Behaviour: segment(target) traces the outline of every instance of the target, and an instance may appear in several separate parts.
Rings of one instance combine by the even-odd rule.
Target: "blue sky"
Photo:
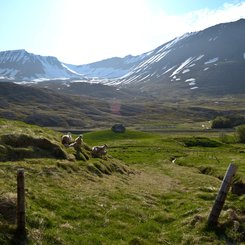
[[[233,21],[237,20],[241,18],[245,18],[245,0],[126,0],[0,0],[0,34],[1,38],[0,47],[0,51],[19,49],[25,49],[29,52],[42,55],[56,56],[60,61],[72,64],[84,64],[116,56],[122,57],[129,54],[136,55],[149,51],[178,36],[182,35],[187,32],[197,31],[219,23]]]

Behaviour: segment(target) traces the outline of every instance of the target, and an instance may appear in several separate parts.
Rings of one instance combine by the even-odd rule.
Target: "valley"
[[[243,124],[245,119],[245,47],[245,20],[241,19],[234,22],[222,23],[200,31],[186,34],[176,38],[152,50],[136,56],[114,57],[89,64],[81,65],[68,64],[60,61],[55,57],[36,55],[23,50],[0,51],[0,244],[78,244],[128,244],[132,245],[163,244],[245,244],[245,215],[244,196],[229,192],[217,226],[211,227],[207,225],[207,219],[229,163],[234,163],[239,167],[232,184],[245,182],[245,144],[239,137],[238,127]],[[20,237],[16,230],[16,171],[20,168],[24,168],[26,179],[26,235]],[[83,134],[84,144],[78,149],[73,146],[65,147],[61,142],[62,134],[70,132],[73,139]],[[107,144],[108,150],[105,156],[95,157],[92,146],[101,146]],[[116,133],[111,130],[112,126],[119,123],[127,129],[124,133]],[[238,123],[228,127],[221,124],[231,119],[238,119]],[[218,128],[212,128],[212,123],[217,117],[221,122]]]
[[[244,81],[245,71],[244,47],[245,39],[244,31],[245,25],[245,20],[241,19],[233,22],[223,23],[195,32],[187,33],[168,42],[152,50],[136,56],[129,55],[122,58],[114,57],[89,64],[79,65],[66,64],[51,56],[43,56],[30,53],[25,50],[12,50],[0,52],[0,117],[18,120],[47,127],[59,128],[63,131],[67,129],[90,130],[94,128],[101,129],[105,128],[116,123],[121,123],[130,128],[177,128],[182,127],[191,128],[195,125],[203,125],[220,115],[244,115],[244,103],[245,85]]]
[[[47,84],[37,86],[21,85],[5,82],[0,83],[0,84],[0,94],[1,98],[0,107],[0,113],[1,117],[14,120],[20,120],[29,123],[56,129],[62,131],[68,131],[73,130],[81,132],[107,128],[112,126],[116,123],[122,123],[127,127],[133,129],[150,129],[158,131],[162,129],[173,130],[178,129],[189,130],[197,130],[210,129],[210,123],[216,116],[223,115],[244,115],[244,110],[245,98],[243,95],[211,96],[199,96],[191,95],[183,97],[180,94],[175,97],[167,96],[162,100],[149,94],[140,94],[133,91],[111,89],[109,94],[106,86],[104,91],[103,85],[96,86],[87,84],[80,87],[76,82],[76,89],[57,92],[51,88],[45,88]],[[112,93],[114,97],[109,97]]]

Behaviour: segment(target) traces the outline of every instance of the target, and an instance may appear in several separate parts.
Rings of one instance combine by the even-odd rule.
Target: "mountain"
[[[0,78],[4,79],[24,81],[42,81],[55,79],[59,80],[80,79],[80,80],[94,82],[94,78],[100,81],[106,83],[108,80],[102,81],[100,80],[115,78],[123,76],[126,74],[139,64],[147,55],[147,53],[142,55],[134,56],[129,55],[123,58],[115,57],[96,62],[90,64],[80,65],[65,64],[58,60],[56,57],[36,55],[23,50],[12,50],[0,52]]]
[[[66,64],[69,68],[88,77],[92,77],[100,79],[108,78],[109,79],[121,77],[127,74],[128,73],[148,56],[148,52],[137,56],[128,55],[123,58],[115,57],[88,64],[78,66]]]
[[[2,77],[4,80],[35,81],[52,80],[53,85],[44,84],[39,86],[48,86],[54,89],[73,94],[83,90],[85,84],[75,85],[72,81],[80,81],[92,83],[98,83],[119,88],[126,88],[132,91],[148,93],[152,96],[158,97],[171,96],[179,96],[197,94],[212,94],[217,95],[245,93],[245,20],[241,19],[233,22],[219,24],[197,32],[187,33],[164,44],[151,51],[135,56],[130,55],[123,58],[116,57],[84,65],[75,65],[62,63],[58,59],[54,57],[35,55],[22,50],[8,51],[0,52],[0,81]],[[94,86],[93,89],[101,89],[101,86]],[[55,79],[57,83],[53,83]]]
[[[59,61],[56,57],[35,55],[24,50],[14,50],[12,51],[6,51],[0,52],[0,77],[5,79],[33,81],[33,80],[38,81],[50,79],[64,79],[75,78],[86,79],[82,75],[72,70],[64,64]]]
[[[115,57],[111,58],[92,63],[88,64],[82,65],[77,66],[69,64],[66,64],[69,68],[75,71],[88,77],[102,79],[111,79],[120,77],[125,75],[128,73],[135,67],[143,60],[148,56],[148,52],[140,55],[136,56],[129,55],[124,57],[125,58]]]
[[[129,73],[122,78],[110,82],[109,84],[118,86],[135,88],[142,91],[146,91],[157,94],[166,94],[170,92],[175,93],[179,91],[182,95],[184,93],[197,92],[221,94],[232,93],[245,93],[245,19],[240,19],[239,21],[228,23],[219,24],[198,32],[188,33],[169,42],[155,49],[136,67]]]

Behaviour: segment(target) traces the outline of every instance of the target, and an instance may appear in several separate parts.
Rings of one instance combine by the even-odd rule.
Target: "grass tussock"
[[[51,142],[49,139],[41,137],[33,137],[28,135],[22,134],[17,135],[15,134],[9,134],[5,135],[1,135],[0,138],[1,145],[0,148],[0,161],[17,160],[21,160],[27,158],[47,158],[49,157],[61,159],[66,159],[67,155],[65,151],[56,143]]]

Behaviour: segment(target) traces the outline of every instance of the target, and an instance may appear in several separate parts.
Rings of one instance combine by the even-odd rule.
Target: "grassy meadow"
[[[61,145],[60,140],[62,134],[45,128],[30,125],[20,122],[0,119],[0,244],[73,244],[138,244],[241,244],[245,243],[245,195],[240,196],[229,193],[219,219],[218,227],[207,227],[207,219],[227,168],[232,161],[239,167],[234,181],[245,180],[245,145],[236,143],[236,138],[233,132],[182,132],[147,133],[139,131],[128,130],[124,133],[114,133],[110,130],[102,130],[84,134],[84,140],[88,147],[105,144],[109,145],[107,157],[101,158],[92,158],[88,150],[84,149],[90,159],[75,160],[73,149],[68,149]],[[27,235],[23,240],[15,234],[16,199],[16,172],[19,167],[25,168],[26,212]],[[43,146],[44,138],[49,147]]]

